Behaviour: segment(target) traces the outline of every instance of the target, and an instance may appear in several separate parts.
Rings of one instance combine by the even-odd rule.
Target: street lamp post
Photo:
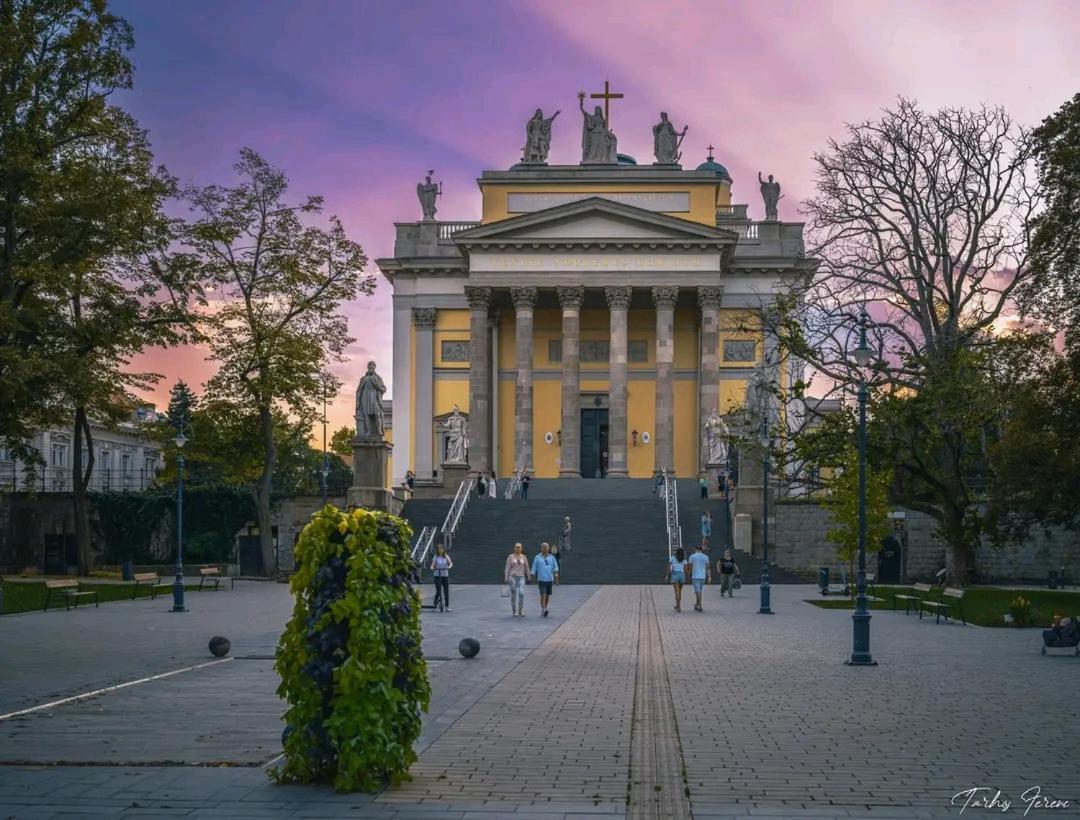
[[[321,472],[322,503],[324,507],[328,504],[328,483],[329,465],[327,447],[327,418],[326,391],[324,382],[323,407],[322,425],[323,431],[323,458]]]
[[[763,492],[762,525],[763,556],[760,577],[760,606],[758,614],[774,614],[771,608],[771,588],[769,572],[768,549],[768,506],[770,463],[770,448],[767,405],[763,404],[762,413],[761,442],[763,457]]]
[[[850,658],[846,663],[853,666],[873,666],[878,664],[872,658],[870,650],[870,615],[866,590],[866,411],[868,396],[868,388],[865,376],[865,368],[869,364],[871,353],[867,341],[868,315],[864,307],[859,316],[859,345],[853,352],[859,372],[858,401],[858,561],[856,605],[853,615],[853,650]]]
[[[185,612],[184,590],[183,555],[183,480],[184,460],[182,450],[187,441],[184,433],[185,421],[182,413],[177,423],[175,442],[177,449],[177,511],[176,515],[177,541],[177,549],[173,590],[173,603],[172,612]]]

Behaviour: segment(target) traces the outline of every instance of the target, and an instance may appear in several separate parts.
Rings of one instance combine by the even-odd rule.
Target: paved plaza
[[[455,587],[452,613],[423,612],[424,650],[430,662],[433,693],[410,782],[374,795],[337,795],[328,788],[274,785],[265,774],[280,752],[280,713],[271,654],[292,607],[286,586],[243,581],[232,591],[191,595],[191,612],[174,616],[163,599],[0,617],[0,716],[0,738],[0,818],[233,817],[495,818],[500,817],[959,817],[964,790],[983,787],[1013,802],[1006,815],[1023,816],[1025,790],[1070,801],[1069,808],[1032,808],[1027,817],[1080,816],[1075,748],[1080,718],[1075,692],[1080,663],[1073,655],[1040,656],[1037,632],[944,625],[889,611],[873,614],[874,668],[851,669],[842,663],[850,647],[850,616],[808,605],[812,587],[773,587],[774,617],[758,616],[756,586],[724,601],[709,587],[705,613],[673,612],[669,588],[564,586],[556,590],[550,619],[539,619],[532,587],[527,619],[514,619],[497,586]],[[233,640],[231,658],[215,663],[205,648],[214,633]],[[455,651],[459,638],[472,635],[481,641],[481,655],[467,662]],[[963,816],[1004,813],[971,805]]]

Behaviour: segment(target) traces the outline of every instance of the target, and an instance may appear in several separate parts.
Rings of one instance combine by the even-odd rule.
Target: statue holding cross
[[[599,105],[595,106],[594,111],[591,115],[584,107],[585,92],[578,92],[579,107],[583,115],[582,164],[617,164],[617,138],[609,128],[609,100],[624,97],[621,93],[610,93],[609,83],[605,80],[605,90],[603,94],[591,94],[592,98],[605,100],[605,107],[603,113]]]

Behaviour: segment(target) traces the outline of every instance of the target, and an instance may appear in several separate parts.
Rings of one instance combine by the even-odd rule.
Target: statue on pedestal
[[[386,390],[385,384],[376,371],[375,361],[368,361],[366,374],[361,378],[356,391],[355,414],[357,438],[363,440],[384,440],[383,406],[382,397]]]
[[[582,164],[617,164],[617,138],[608,128],[607,122],[600,106],[596,105],[594,111],[591,115],[585,110],[583,105],[584,93],[579,93],[579,107],[583,115],[582,152]]]
[[[444,423],[444,427],[449,433],[449,437],[445,464],[458,465],[467,465],[468,435],[468,425],[466,420],[460,413],[459,407],[455,405],[452,413]]]
[[[422,219],[425,221],[431,221],[435,220],[436,209],[436,198],[442,194],[442,188],[441,183],[437,184],[432,181],[433,170],[429,170],[424,182],[417,184],[417,195],[421,205],[422,211]]]
[[[779,182],[774,182],[773,175],[768,175],[768,181],[763,181],[761,172],[759,171],[758,175],[761,193],[764,202],[766,215],[765,220],[778,220],[778,201],[781,197],[781,190]]]
[[[522,159],[523,163],[535,163],[539,164],[546,163],[550,147],[552,125],[553,121],[561,112],[557,110],[550,118],[544,118],[542,109],[537,108],[532,118],[527,122],[526,131],[526,140]]]
[[[715,408],[706,422],[705,429],[708,452],[708,465],[726,467],[728,459],[728,443],[730,436],[730,430]]]
[[[685,125],[681,132],[677,132],[669,120],[666,112],[660,112],[661,122],[653,127],[654,145],[654,155],[658,164],[677,164],[681,157],[679,149],[689,127]]]

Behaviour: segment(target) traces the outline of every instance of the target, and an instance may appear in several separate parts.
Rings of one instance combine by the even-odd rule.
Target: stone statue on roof
[[[561,113],[558,109],[550,118],[544,118],[542,109],[538,108],[526,124],[526,140],[522,159],[523,163],[546,163],[550,147],[552,126],[553,120]]]
[[[681,157],[679,149],[689,127],[685,125],[681,132],[677,132],[670,121],[666,112],[660,112],[661,121],[653,127],[654,145],[654,155],[658,164],[677,164]]]
[[[442,194],[441,184],[437,184],[432,181],[433,170],[429,170],[424,182],[417,184],[417,194],[422,210],[422,217],[424,221],[431,221],[435,220],[436,209],[436,198]]]
[[[617,164],[617,138],[609,129],[601,107],[597,104],[592,115],[586,111],[583,104],[584,95],[579,93],[579,106],[583,116],[582,151],[582,164]]]
[[[758,176],[766,213],[765,220],[778,220],[778,202],[781,197],[781,190],[779,182],[774,182],[773,175],[768,175],[768,181],[763,181],[761,172],[759,171]]]

